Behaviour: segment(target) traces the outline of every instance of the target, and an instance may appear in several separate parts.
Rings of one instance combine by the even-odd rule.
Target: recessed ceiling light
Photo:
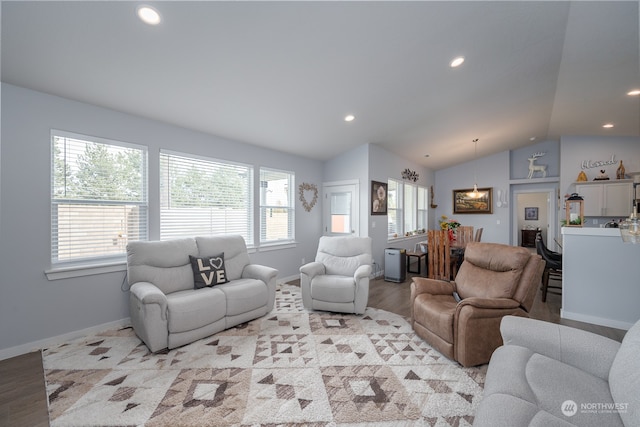
[[[637,96],[640,95],[640,89],[634,89],[627,93],[627,95],[633,96]]]
[[[615,125],[611,123],[607,123],[602,126],[604,128],[613,128],[614,126]]]
[[[150,6],[146,5],[142,5],[137,8],[137,14],[140,19],[144,22],[150,25],[158,25],[161,21],[160,15],[158,11]]]
[[[459,56],[452,60],[450,64],[450,67],[455,68],[461,65],[465,60],[466,59],[462,56]]]
[[[536,137],[534,136],[532,137],[530,137],[530,141],[535,141],[536,139]]]
[[[351,114],[344,116],[344,121],[349,122],[353,121],[355,118],[355,116]]]

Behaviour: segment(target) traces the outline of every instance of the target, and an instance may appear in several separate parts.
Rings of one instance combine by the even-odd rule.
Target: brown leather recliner
[[[495,349],[501,345],[500,323],[503,316],[510,315],[528,317],[541,279],[545,264],[539,255],[530,253],[526,248],[493,243],[470,242],[466,248],[463,262],[454,281],[445,281],[414,277],[411,286],[411,324],[416,333],[441,353],[466,367],[487,363]]]

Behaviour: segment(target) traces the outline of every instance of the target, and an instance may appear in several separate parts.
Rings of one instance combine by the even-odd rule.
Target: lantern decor
[[[572,193],[565,203],[566,221],[564,226],[573,227],[582,227],[584,223],[584,202],[583,198],[576,193]]]

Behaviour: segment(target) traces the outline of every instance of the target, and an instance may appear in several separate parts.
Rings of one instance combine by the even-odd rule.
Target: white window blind
[[[295,208],[294,195],[294,183],[295,177],[293,172],[282,171],[270,169],[260,168],[260,243],[269,243],[287,241],[292,241],[295,237],[294,228]]]
[[[126,252],[126,244],[130,241],[147,239],[147,151],[145,147],[54,130],[52,134],[51,177],[51,244],[52,264],[85,262],[90,261],[98,263],[124,259]]]
[[[243,236],[248,246],[253,246],[253,166],[165,151],[160,152],[160,238],[164,240],[179,237],[189,237],[216,234],[238,234]]]

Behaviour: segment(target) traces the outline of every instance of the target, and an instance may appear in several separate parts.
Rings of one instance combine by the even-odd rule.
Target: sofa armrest
[[[411,292],[414,297],[424,293],[428,293],[434,295],[453,295],[454,290],[454,286],[452,282],[445,281],[425,278],[419,277],[414,277],[411,286]]]
[[[596,334],[570,327],[532,319],[511,316],[507,316],[502,319],[500,330],[505,345],[517,345],[527,348],[536,353],[544,355],[588,372],[607,381],[610,368],[620,346],[619,342]]]
[[[360,265],[356,270],[354,274],[354,278],[357,284],[362,278],[369,278],[371,274],[372,269],[370,265]]]
[[[256,264],[250,264],[244,267],[242,274],[242,278],[248,278],[260,280],[267,284],[272,280],[276,278],[278,273],[278,270],[270,267]]]
[[[167,320],[167,299],[165,294],[156,286],[149,282],[137,282],[132,285],[130,289],[130,294],[144,305],[155,304],[159,305],[162,320]]]
[[[306,264],[300,267],[300,273],[307,275],[311,279],[316,276],[325,274],[325,268],[323,264],[314,261]]]

